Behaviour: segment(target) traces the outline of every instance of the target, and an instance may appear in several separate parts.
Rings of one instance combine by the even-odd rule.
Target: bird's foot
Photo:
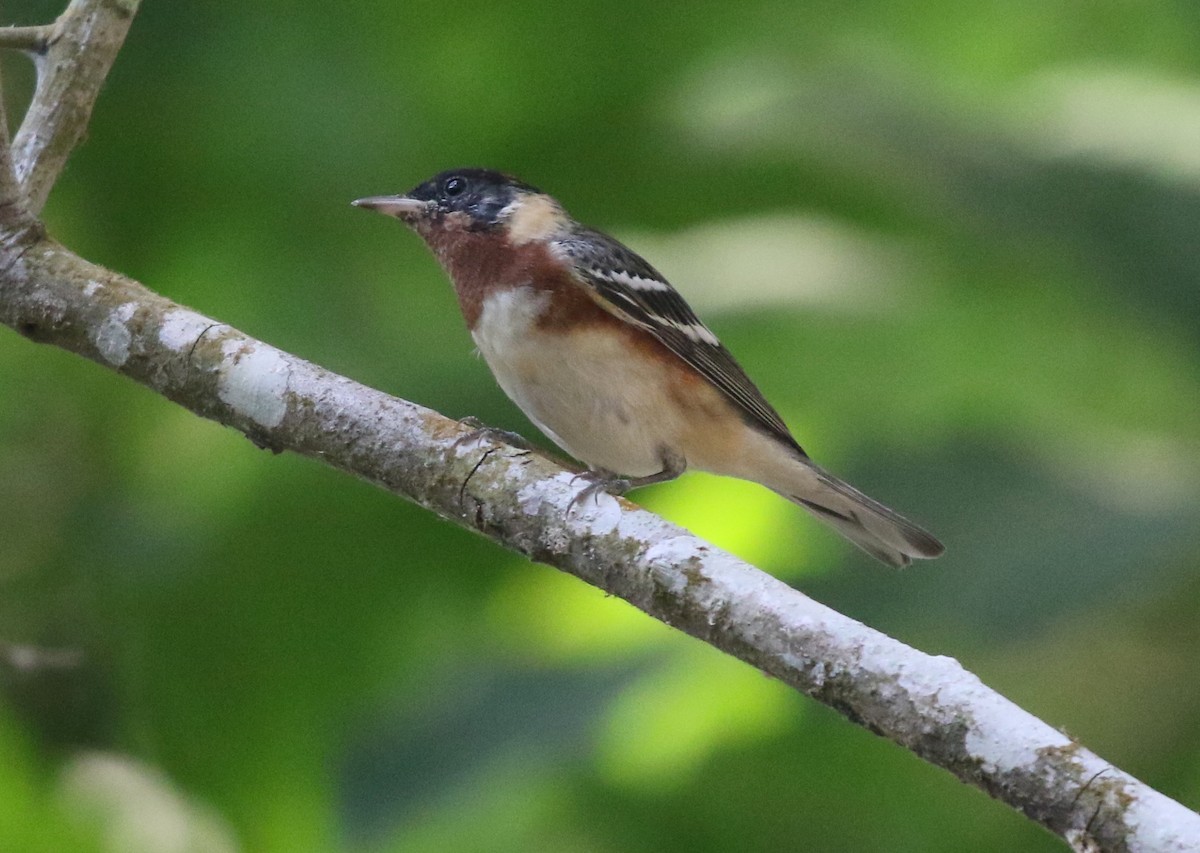
[[[535,447],[520,434],[499,428],[486,425],[476,417],[469,416],[458,421],[461,425],[467,427],[470,431],[458,438],[451,449],[456,450],[464,445],[476,442],[483,439],[504,443],[525,451],[532,451]]]
[[[589,470],[577,474],[572,480],[572,485],[577,480],[587,480],[587,484],[573,497],[567,509],[567,515],[570,516],[576,506],[591,498],[596,499],[600,493],[605,493],[615,496],[623,495],[636,486],[634,480],[617,476],[609,472],[601,470]]]
[[[664,448],[660,455],[663,468],[654,474],[633,478],[621,477],[603,469],[594,469],[579,474],[573,479],[586,479],[590,481],[572,500],[567,510],[568,516],[576,505],[603,492],[616,496],[620,496],[635,488],[673,480],[682,474],[687,468],[686,460],[679,454]]]

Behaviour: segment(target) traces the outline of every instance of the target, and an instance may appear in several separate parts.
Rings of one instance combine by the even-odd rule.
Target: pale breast
[[[588,326],[567,332],[539,327],[538,320],[549,305],[550,295],[524,286],[491,293],[484,301],[480,317],[472,333],[478,347],[503,390],[547,436],[572,455],[594,467],[630,476],[644,476],[661,471],[663,449],[677,450],[685,426],[672,408],[662,406],[669,392],[670,373],[659,361],[636,356],[623,339],[602,326]]]

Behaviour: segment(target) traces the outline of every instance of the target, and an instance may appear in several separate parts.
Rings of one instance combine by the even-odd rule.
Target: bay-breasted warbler
[[[465,168],[444,172],[401,195],[362,198],[353,203],[398,218],[424,239],[450,277],[470,333],[502,389],[547,436],[593,471],[589,493],[604,489],[615,493],[676,478],[689,467],[757,482],[796,503],[872,556],[897,567],[942,554],[943,545],[926,531],[817,466],[802,449],[779,416],[727,350],[674,289],[650,264],[612,237],[574,221],[554,198],[510,176],[484,169]]]

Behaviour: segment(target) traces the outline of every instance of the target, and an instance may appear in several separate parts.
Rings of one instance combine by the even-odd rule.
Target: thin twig
[[[38,54],[45,53],[52,37],[53,27],[49,25],[0,28],[0,48],[7,49],[13,49]]]

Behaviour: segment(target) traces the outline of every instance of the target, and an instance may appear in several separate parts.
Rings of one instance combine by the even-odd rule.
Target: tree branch
[[[557,566],[777,678],[987,792],[1061,835],[1077,850],[1200,853],[1200,816],[1131,777],[992,691],[951,658],[928,656],[844,616],[625,500],[604,496],[570,516],[573,474],[547,459],[473,436],[469,429],[430,410],[364,387],[167,300],[136,282],[90,263],[48,239],[26,208],[5,164],[22,180],[31,210],[38,210],[86,126],[92,105],[128,27],[138,0],[72,0],[46,50],[33,103],[9,156],[6,134],[0,138],[0,244],[0,321],[33,340],[62,347],[126,375],[196,413],[239,430],[261,447],[302,453],[387,489],[532,559]]]
[[[28,32],[25,44],[10,45],[28,50],[32,40],[38,84],[24,120],[12,143],[15,172],[24,189],[28,211],[35,215],[39,213],[73,149],[83,137],[95,102],[108,72],[122,45],[140,0],[73,0],[54,24],[49,38],[38,42],[36,33]],[[45,28],[21,28],[37,32]]]
[[[19,50],[36,54],[44,53],[47,49],[53,32],[53,26],[34,26],[30,27],[10,27],[0,28],[0,48]]]

